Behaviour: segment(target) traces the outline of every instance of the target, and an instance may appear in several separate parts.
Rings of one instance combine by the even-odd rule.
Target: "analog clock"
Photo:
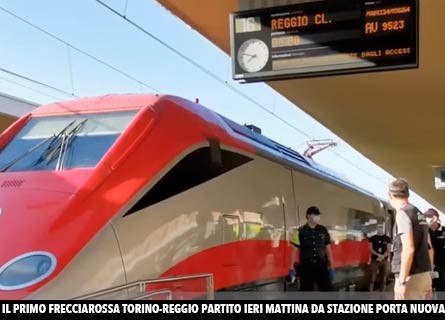
[[[257,72],[264,68],[268,62],[269,58],[269,51],[268,47],[262,40],[256,39],[249,39],[242,44],[239,48],[237,57],[239,65],[247,72]]]

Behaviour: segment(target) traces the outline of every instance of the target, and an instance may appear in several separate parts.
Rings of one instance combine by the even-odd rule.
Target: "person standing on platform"
[[[392,206],[396,211],[395,223],[393,233],[393,256],[391,262],[391,271],[395,274],[394,296],[396,300],[424,300],[432,297],[432,279],[431,274],[433,261],[432,250],[429,233],[429,227],[424,214],[416,207],[409,202],[409,186],[406,180],[398,178],[389,185],[389,200]]]
[[[426,211],[425,214],[427,220],[430,227],[430,233],[431,241],[434,253],[434,270],[439,275],[433,279],[433,288],[436,292],[441,291],[445,291],[445,227],[441,224],[438,213],[435,209],[431,208]]]
[[[312,206],[307,209],[306,213],[307,223],[298,229],[294,234],[291,243],[293,247],[289,276],[294,279],[296,270],[300,279],[300,288],[302,291],[333,291],[332,282],[334,274],[333,269],[333,263],[332,254],[330,246],[330,236],[326,227],[320,224],[320,212],[317,207]],[[293,261],[299,255],[298,264]]]
[[[377,228],[377,234],[373,236],[369,239],[370,244],[369,244],[371,255],[370,269],[371,273],[370,286],[370,291],[374,291],[377,277],[380,291],[385,291],[386,287],[387,276],[389,269],[389,258],[391,250],[391,240],[384,232],[384,226],[380,224]]]

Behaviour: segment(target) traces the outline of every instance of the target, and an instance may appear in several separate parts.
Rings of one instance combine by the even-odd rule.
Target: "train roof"
[[[38,107],[32,111],[32,116],[40,116],[60,114],[70,114],[80,112],[84,113],[105,112],[109,112],[130,110],[139,109],[146,106],[154,104],[162,98],[163,96],[156,94],[109,94],[107,95],[92,97],[85,97],[51,103]]]
[[[217,113],[216,113],[235,133],[239,134],[248,139],[255,144],[256,147],[260,147],[264,151],[268,152],[283,159],[285,159],[287,164],[293,164],[293,166],[317,174],[322,177],[329,179],[370,196],[380,201],[373,193],[363,188],[342,177],[336,172],[328,168],[317,163],[313,160],[302,155],[296,151],[277,142],[253,130],[245,125],[241,125]]]
[[[150,94],[131,94],[111,94],[93,97],[86,97],[47,104],[39,107],[32,111],[32,115],[39,116],[83,112],[88,113],[95,112],[120,111],[138,108],[155,104],[161,100],[166,99],[175,102],[201,117],[206,117],[205,113],[208,112],[218,117],[225,125],[224,130],[228,128],[238,135],[238,138],[242,137],[255,147],[261,154],[274,160],[301,170],[317,175],[321,178],[327,179],[365,194],[378,199],[374,194],[354,184],[350,181],[342,177],[337,173],[332,170],[318,164],[311,159],[305,157],[296,151],[277,142],[259,133],[254,131],[245,125],[241,125],[211,110],[204,106],[181,97],[172,95]]]

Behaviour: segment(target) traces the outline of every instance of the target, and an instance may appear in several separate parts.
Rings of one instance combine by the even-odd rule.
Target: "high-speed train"
[[[339,177],[296,152],[264,136],[254,128],[236,123],[194,102],[176,96],[162,95],[117,94],[60,102],[41,106],[12,124],[0,137],[0,299],[71,299],[144,280],[212,274],[214,291],[267,290],[287,290],[285,278],[292,260],[290,240],[294,231],[306,222],[305,211],[310,206],[317,205],[322,213],[321,223],[330,231],[336,276],[334,282],[337,289],[343,290],[366,282],[366,266],[369,260],[369,248],[365,237],[375,232],[377,224],[391,225],[388,205],[377,197]],[[205,291],[203,279],[193,279],[146,285],[154,290],[168,287],[170,291]],[[131,294],[126,290],[123,299]]]

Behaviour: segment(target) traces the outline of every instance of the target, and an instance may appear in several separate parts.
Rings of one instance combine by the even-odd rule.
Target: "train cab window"
[[[98,163],[135,116],[137,111],[127,111],[123,112],[116,112],[37,117],[31,119],[7,145],[0,153],[0,171],[63,170],[77,168],[88,168],[93,167]]]
[[[243,164],[252,159],[243,155],[233,152],[225,150],[221,150],[221,161],[219,165],[211,161],[211,151],[209,147],[205,147],[194,151],[185,157],[179,162],[138,202],[130,209],[126,215],[133,213],[169,198],[210,180]]]

